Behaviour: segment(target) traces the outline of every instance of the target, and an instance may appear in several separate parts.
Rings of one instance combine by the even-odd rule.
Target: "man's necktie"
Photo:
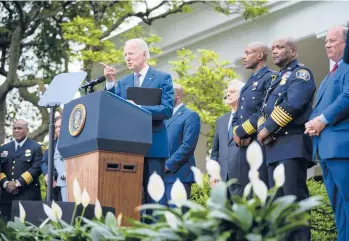
[[[135,75],[134,82],[134,86],[136,87],[140,87],[141,86],[140,82],[140,78],[141,74],[140,73],[136,73]]]
[[[338,66],[337,62],[333,67],[330,73],[330,75],[332,75],[338,67]]]
[[[234,114],[231,114],[231,121],[229,122],[228,135],[228,140],[231,140],[233,138],[232,125],[232,120],[234,116]]]

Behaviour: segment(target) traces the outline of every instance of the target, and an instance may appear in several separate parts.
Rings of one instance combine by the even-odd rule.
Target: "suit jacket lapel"
[[[224,135],[223,138],[225,140],[227,140],[228,145],[230,142],[230,140],[228,140],[228,126],[229,120],[231,113],[231,112],[227,114],[226,114],[224,119],[222,119],[222,125],[224,125],[219,128],[222,128],[223,134]]]
[[[141,87],[145,88],[148,87],[155,76],[155,70],[153,68],[149,67],[148,71],[144,79],[143,80]]]
[[[316,99],[316,103],[315,105],[316,107],[322,97],[325,91],[329,85],[340,71],[338,71],[339,67],[337,70],[337,71],[332,74],[333,75],[328,74],[321,84],[319,89],[317,98]]]
[[[176,112],[168,121],[166,127],[167,125],[167,127],[181,115],[183,114],[186,108],[185,105],[182,105]]]

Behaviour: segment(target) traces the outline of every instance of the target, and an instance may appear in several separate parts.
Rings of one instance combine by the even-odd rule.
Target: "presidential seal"
[[[84,105],[82,104],[77,104],[73,109],[70,115],[69,122],[69,131],[72,136],[78,136],[81,132],[84,126],[86,118],[86,110]]]

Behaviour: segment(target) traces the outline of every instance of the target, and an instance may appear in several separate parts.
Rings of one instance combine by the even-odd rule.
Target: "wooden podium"
[[[73,193],[73,182],[76,177],[82,190],[86,187],[91,199],[90,203],[94,204],[97,198],[103,206],[115,207],[115,215],[122,213],[124,217],[140,220],[140,213],[135,211],[135,207],[141,205],[142,196],[143,166],[144,156],[152,144],[152,118],[149,112],[134,105],[121,98],[106,91],[99,91],[74,100],[64,106],[62,118],[62,125],[58,147],[59,151],[66,161],[66,171],[68,191],[68,201],[74,202]]]

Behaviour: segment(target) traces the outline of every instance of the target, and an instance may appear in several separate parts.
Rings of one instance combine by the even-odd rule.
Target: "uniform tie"
[[[136,73],[135,75],[134,84],[135,87],[140,87],[141,86],[140,82],[140,78],[141,74],[140,73]]]
[[[333,67],[330,73],[330,75],[333,74],[338,67],[338,66],[337,62]]]

